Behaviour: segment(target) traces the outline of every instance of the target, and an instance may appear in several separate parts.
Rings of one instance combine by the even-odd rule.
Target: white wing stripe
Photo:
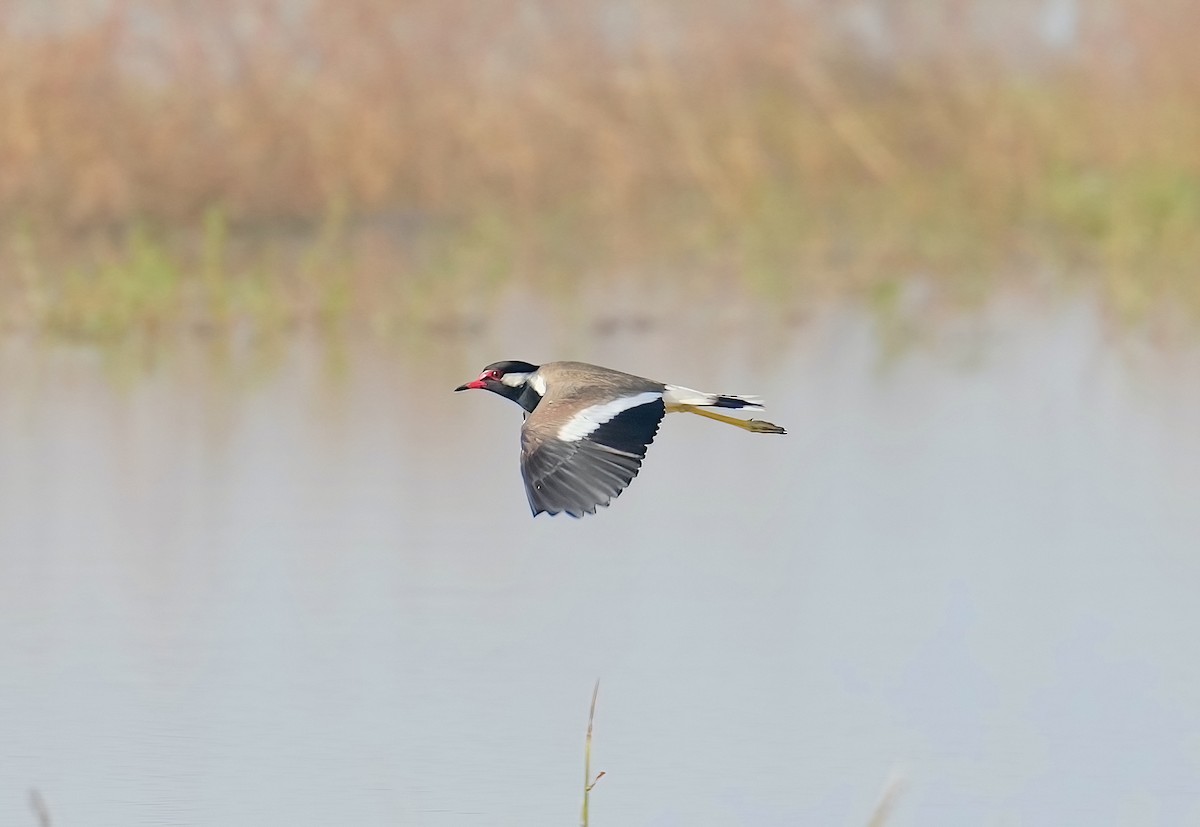
[[[658,392],[644,392],[631,396],[623,397],[607,402],[590,406],[577,412],[560,427],[557,436],[559,440],[573,442],[587,437],[602,425],[610,421],[622,412],[660,399],[662,394]]]

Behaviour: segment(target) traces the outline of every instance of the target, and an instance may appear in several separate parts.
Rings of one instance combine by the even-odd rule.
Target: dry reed
[[[1200,310],[1200,59],[1190,35],[1200,27],[1200,6],[1184,1],[1059,4],[1069,13],[1055,44],[1038,34],[1038,4],[786,2],[584,2],[429,0],[216,0],[206,3],[117,0],[82,5],[76,20],[29,20],[29,3],[0,2],[0,214],[9,230],[0,256],[1,321],[89,336],[251,317],[257,325],[336,320],[372,308],[437,306],[440,295],[495,285],[538,270],[592,275],[634,262],[709,267],[746,281],[814,293],[876,289],[919,269],[958,277],[1046,268],[1082,273],[1129,315],[1168,300]]]

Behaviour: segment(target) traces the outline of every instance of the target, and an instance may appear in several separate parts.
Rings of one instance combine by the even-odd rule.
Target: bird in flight
[[[527,413],[521,431],[521,470],[533,515],[566,513],[576,518],[593,513],[619,495],[639,472],[641,464],[665,414],[675,412],[691,413],[757,433],[785,434],[784,428],[761,420],[735,418],[705,409],[720,408],[753,411],[763,410],[761,398],[701,392],[581,362],[552,362],[540,366],[521,361],[501,361],[486,366],[478,377],[454,390],[485,389],[516,402]]]

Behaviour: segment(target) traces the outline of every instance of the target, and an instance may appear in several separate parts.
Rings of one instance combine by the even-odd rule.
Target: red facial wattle
[[[481,374],[477,379],[459,386],[455,391],[460,391],[470,389],[487,389],[489,381],[499,381],[502,375],[499,371],[491,370]]]

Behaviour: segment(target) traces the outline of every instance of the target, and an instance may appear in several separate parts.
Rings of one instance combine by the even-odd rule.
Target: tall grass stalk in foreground
[[[593,777],[591,773],[591,750],[595,712],[600,682],[597,678],[592,695],[585,738],[585,751],[583,797],[581,816],[581,827],[589,827],[589,815],[590,793],[600,779],[606,774],[603,770]],[[895,772],[887,781],[867,823],[867,827],[884,827],[895,807],[904,786],[902,776]]]
[[[598,781],[606,774],[602,771],[593,778],[591,774],[591,748],[594,717],[600,682],[597,678],[592,696],[585,739],[585,777],[581,818],[581,827],[589,827],[589,810],[590,792]]]
[[[879,799],[867,823],[867,827],[884,827],[895,807],[904,786],[902,776],[894,773],[886,783]]]
[[[30,790],[29,795],[29,804],[37,819],[38,827],[52,827],[52,822],[49,810],[41,793],[35,788]]]

